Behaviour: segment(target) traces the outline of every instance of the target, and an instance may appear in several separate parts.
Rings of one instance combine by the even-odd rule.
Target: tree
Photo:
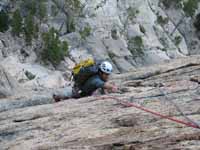
[[[75,31],[75,24],[74,20],[76,20],[73,18],[81,16],[81,13],[84,6],[82,5],[81,4],[80,0],[65,0],[63,4],[61,4],[61,1],[57,0],[52,0],[58,9],[62,11],[66,16],[66,22],[65,20],[67,30],[66,33],[70,33],[74,31]]]
[[[84,26],[84,29],[80,31],[79,32],[80,35],[82,40],[86,40],[86,39],[91,33],[91,28],[88,24],[85,28]]]
[[[22,19],[19,9],[17,9],[13,14],[11,26],[12,27],[11,31],[14,36],[19,36],[20,34],[20,32],[21,34],[23,30],[22,27]]]
[[[198,1],[200,0],[189,0],[187,1],[186,1],[183,3],[184,5],[183,9],[186,15],[186,16],[191,17],[193,17],[195,13],[198,8]]]
[[[34,22],[34,18],[32,14],[29,14],[25,19],[24,31],[25,35],[25,40],[27,45],[31,45],[32,44],[32,40],[35,34],[34,30],[35,31],[34,27],[35,29]]]
[[[65,8],[68,10],[69,14],[68,19],[67,17],[68,21],[66,22],[67,28],[67,33],[69,33],[75,31],[75,28],[74,17],[79,16],[80,16],[81,10],[82,12],[82,7],[80,1],[81,0],[76,0],[68,1],[70,0],[65,0]]]
[[[198,13],[195,18],[194,25],[194,27],[198,30],[196,31],[200,31],[200,13]]]
[[[36,6],[38,2],[37,0],[22,0],[21,7],[21,9],[23,9],[26,15],[30,14],[34,16],[35,15],[37,10]]]
[[[1,10],[0,13],[0,32],[4,32],[4,31],[8,30],[9,22],[9,17],[5,11]]]
[[[62,59],[63,59],[66,54],[67,56],[68,47],[68,43],[66,41],[62,42],[59,40],[58,33],[54,28],[51,28],[49,32],[43,34],[44,47],[42,53],[42,58],[44,61],[48,61],[52,63],[55,66],[59,64]]]
[[[46,14],[46,6],[45,4],[46,0],[22,0],[21,3],[20,7],[25,17],[26,16],[30,14],[36,17],[41,21],[45,18]]]
[[[34,25],[33,36],[36,40],[38,37],[39,31],[39,27],[38,23],[35,23]]]
[[[27,45],[31,45],[32,43],[32,39],[34,38],[38,38],[39,28],[39,24],[38,20],[40,20],[40,24],[42,22],[46,15],[46,8],[45,4],[46,0],[21,0],[20,3],[20,8],[13,12],[12,22],[11,27],[12,25],[12,32],[14,36],[19,36],[21,32],[22,33],[24,34],[26,43]]]
[[[181,23],[182,25],[182,23],[185,19],[185,17],[193,17],[195,13],[198,8],[198,5],[199,1],[197,0],[186,0],[188,1],[184,1],[183,4],[183,10],[185,14],[186,15],[183,15],[179,22],[177,24],[174,29],[170,35],[173,35],[176,30],[179,26]]]
[[[44,1],[39,1],[38,4],[38,14],[37,12],[38,17],[40,20],[41,22],[46,16],[47,11]]]
[[[162,3],[166,9],[168,9],[172,6],[174,6],[176,8],[181,8],[182,6],[182,1],[184,0],[160,0],[159,3]]]

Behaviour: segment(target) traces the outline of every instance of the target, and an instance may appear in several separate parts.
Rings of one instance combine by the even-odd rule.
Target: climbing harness
[[[126,107],[133,107],[146,112],[149,113],[154,114],[152,115],[158,116],[162,118],[167,119],[180,124],[186,125],[186,126],[198,129],[200,129],[200,126],[196,123],[191,122],[191,120],[188,122],[187,122],[174,118],[164,115],[158,112],[156,112],[154,111],[143,107],[135,104],[126,100],[122,100],[118,98],[111,96],[103,96],[101,97],[102,96],[96,98],[98,99],[95,100],[100,100],[111,99],[115,100],[121,104],[122,105]]]

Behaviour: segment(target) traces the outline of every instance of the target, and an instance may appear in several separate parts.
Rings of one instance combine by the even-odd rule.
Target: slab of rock
[[[103,42],[108,51],[108,53],[111,53],[115,56],[119,57],[132,56],[132,55],[128,49],[127,50],[127,46],[125,42],[126,41],[119,40],[107,39],[106,38]]]
[[[112,78],[121,89],[121,93],[99,96],[94,96],[77,99],[70,99],[57,103],[53,103],[51,96],[51,91],[32,91],[24,93],[17,97],[13,97],[8,99],[3,99],[0,103],[0,146],[2,150],[23,149],[29,149],[33,150],[44,149],[102,150],[106,150],[115,149],[120,150],[163,149],[167,150],[178,149],[188,149],[195,150],[200,149],[200,138],[199,129],[194,128],[156,116],[133,107],[126,107],[129,105],[121,105],[127,102],[130,102],[159,113],[186,122],[192,123],[191,120],[199,125],[200,121],[200,111],[199,107],[200,103],[200,90],[199,83],[196,78],[200,72],[200,60],[198,56],[175,60],[172,62],[154,66],[143,68],[131,73],[118,75]],[[189,121],[185,116],[190,117]]]
[[[55,71],[55,72],[44,67],[38,64],[35,64],[21,63],[17,57],[13,56],[8,56],[10,57],[5,58],[1,63],[4,67],[7,72],[9,72],[9,74],[19,82],[23,84],[24,87],[32,87],[33,89],[38,87],[49,88],[55,88],[64,87],[67,83],[64,79],[61,72],[57,71]]]
[[[21,89],[21,88],[17,81],[0,65],[0,98],[4,98],[8,96],[10,96],[20,91]]]
[[[114,57],[113,60],[118,68],[119,71],[122,72],[128,72],[136,70],[135,69],[135,67],[124,58],[123,57],[119,58],[121,57]]]
[[[109,59],[109,57],[105,46],[100,38],[96,37],[90,37],[87,42],[86,48],[90,54],[92,54],[96,60],[102,60]]]

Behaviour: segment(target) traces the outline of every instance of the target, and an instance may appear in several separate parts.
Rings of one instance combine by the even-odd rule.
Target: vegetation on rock
[[[185,14],[183,14],[181,18],[177,24],[176,24],[174,29],[171,34],[172,36],[176,30],[179,26],[185,19],[185,17],[191,17],[191,18],[193,17],[195,13],[198,8],[198,5],[199,1],[197,0],[188,0],[184,1],[182,0],[183,2],[183,10]]]
[[[195,18],[194,25],[194,27],[198,30],[196,31],[200,31],[200,13],[198,13]]]
[[[91,28],[88,24],[88,26],[84,27],[84,29],[80,31],[79,32],[81,36],[81,39],[85,40],[91,33]]]
[[[175,45],[177,46],[181,43],[182,39],[182,37],[180,36],[176,36],[174,40]]]
[[[186,0],[188,1],[184,1],[183,5],[184,5],[183,9],[186,15],[186,16],[191,17],[193,17],[195,13],[198,8],[198,6],[199,0]]]
[[[15,10],[12,14],[12,21],[11,26],[12,34],[19,37],[21,33],[22,34],[23,34],[27,45],[31,45],[33,39],[38,37],[39,31],[39,25],[38,20],[41,23],[46,16],[46,11],[45,0],[40,1],[38,0],[22,0],[20,6],[20,8]]]
[[[22,29],[23,25],[22,20],[23,22],[23,20],[20,13],[19,9],[18,9],[16,10],[15,10],[13,14],[11,26],[12,30],[12,34],[15,36],[18,36],[18,38],[23,31],[23,27]]]
[[[175,6],[177,8],[181,8],[182,6],[182,1],[184,0],[161,0],[160,2],[164,5],[166,9],[169,9],[171,6]]]
[[[128,42],[128,49],[130,50],[134,57],[139,56],[140,56],[140,57],[144,55],[144,47],[142,37],[138,36],[131,38]]]
[[[59,64],[64,58],[65,55],[66,57],[68,50],[68,45],[67,41],[62,42],[59,40],[58,33],[54,28],[51,28],[49,32],[43,34],[44,47],[42,53],[42,57],[44,61],[48,61],[52,63],[55,66]]]
[[[66,33],[70,33],[75,31],[75,18],[82,16],[81,14],[82,10],[82,8],[85,6],[82,6],[80,0],[65,0],[63,5],[61,5],[59,0],[52,0],[53,2],[59,10],[60,10],[65,14],[66,18],[65,22],[67,31],[66,32]]]
[[[161,25],[163,26],[164,25],[168,23],[169,19],[167,17],[165,18],[160,15],[158,15],[157,18],[157,22]]]
[[[5,11],[1,10],[0,13],[0,32],[4,32],[4,31],[8,30],[9,22],[9,17],[7,13]]]

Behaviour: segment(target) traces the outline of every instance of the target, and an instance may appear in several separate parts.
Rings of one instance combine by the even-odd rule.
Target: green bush
[[[39,25],[37,20],[43,21],[46,15],[46,6],[44,2],[46,2],[46,0],[22,0],[21,3],[20,8],[13,12],[12,22],[11,27],[12,27],[11,29],[14,36],[19,36],[21,32],[22,33],[24,34],[25,40],[27,45],[31,45],[32,43],[33,38],[38,38],[39,30]],[[21,15],[22,13],[23,17]]]
[[[79,12],[81,8],[81,4],[80,0],[65,0],[65,1],[68,6],[69,9],[70,7],[72,11],[73,10],[75,12]]]
[[[128,42],[128,48],[131,52],[133,55],[133,56],[137,57],[138,56],[143,56],[144,54],[144,47],[142,37],[138,36],[131,38]]]
[[[198,5],[199,1],[197,0],[188,0],[183,3],[184,5],[183,9],[186,15],[191,17],[194,16],[195,12],[198,8]]]
[[[4,32],[4,31],[8,30],[9,22],[9,17],[5,11],[0,11],[0,32]]]
[[[159,50],[161,50],[165,52],[167,51],[167,48],[162,48]]]
[[[77,19],[75,19],[77,16],[80,17],[84,14],[81,14],[82,12],[83,5],[82,7],[80,0],[65,0],[64,8],[69,11],[66,12],[68,13],[65,12],[66,15],[67,13],[66,18],[66,20],[65,24],[66,22],[67,33],[70,33],[75,31],[75,20]],[[60,6],[62,10],[63,7],[64,6]]]
[[[75,23],[74,18],[69,18],[72,20],[67,19],[69,20],[67,21],[66,22],[67,33],[75,32],[76,28],[75,27]]]
[[[174,40],[175,45],[177,46],[181,43],[182,39],[182,37],[180,36],[176,36]]]
[[[27,15],[30,14],[34,16],[35,14],[36,16],[37,7],[36,6],[38,2],[37,0],[22,0],[21,4],[20,8],[21,6],[21,10],[22,8],[26,14],[27,12]]]
[[[44,47],[42,53],[42,58],[44,61],[48,61],[52,63],[54,66],[58,65],[61,61],[62,60],[64,59],[64,56],[66,56],[68,51],[68,43],[66,41],[62,42],[60,41],[56,30],[52,28],[49,32],[43,34]]]
[[[84,28],[81,32],[80,30],[79,32],[81,36],[81,39],[85,40],[91,33],[91,27],[89,25],[85,27]]]
[[[28,71],[25,71],[25,73],[26,77],[30,80],[32,80],[37,76]]]
[[[169,19],[167,17],[165,18],[161,17],[163,16],[158,15],[157,20],[158,23],[163,26],[164,25],[168,23]]]
[[[37,8],[38,7],[37,11],[38,9],[37,14],[37,15],[41,22],[45,17],[46,17],[47,13],[46,5],[45,5],[44,1],[39,1],[38,4]]]
[[[139,12],[140,11],[135,8],[131,7],[130,7],[127,9],[128,19],[133,20],[135,17],[136,19],[136,17]]]
[[[57,16],[57,15],[59,12],[58,8],[54,5],[52,5],[51,8],[51,14],[53,17]]]
[[[34,19],[32,14],[29,14],[25,19],[24,30],[25,36],[25,40],[27,45],[31,45],[32,44],[32,40],[36,33],[35,32],[35,28]]]
[[[46,0],[22,0],[21,3],[20,7],[23,12],[24,15],[27,16],[30,14],[33,16],[37,16],[39,18],[37,19],[43,20],[43,19],[46,15],[46,6],[44,2],[46,2]]]
[[[162,2],[166,9],[169,9],[172,5],[177,8],[182,8],[182,4],[183,0],[160,0],[161,4]]]
[[[23,24],[22,23],[23,20],[20,13],[19,9],[15,10],[17,11],[14,11],[12,19],[11,28],[12,26],[11,31],[14,36],[19,36],[20,34],[20,32],[21,34],[23,30],[22,27]]]

